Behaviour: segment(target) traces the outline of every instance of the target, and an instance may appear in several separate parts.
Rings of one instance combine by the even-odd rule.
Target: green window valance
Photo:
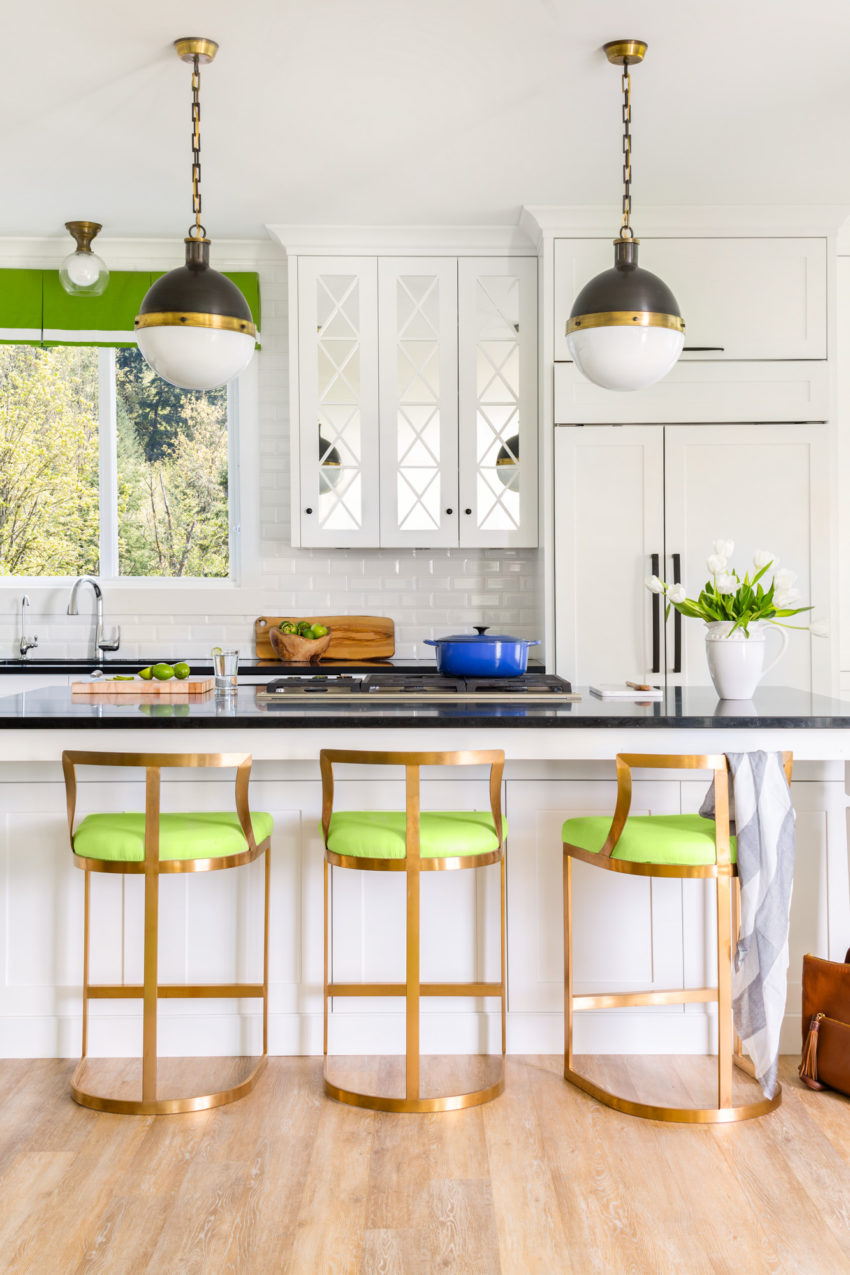
[[[135,346],[134,322],[143,298],[154,281],[162,275],[164,271],[111,271],[108,285],[104,293],[97,297],[77,297],[68,295],[62,288],[57,270],[0,269],[0,343],[9,344],[123,346]],[[259,277],[256,272],[223,272],[240,288],[248,303],[258,332],[257,342],[260,346],[260,302]]]

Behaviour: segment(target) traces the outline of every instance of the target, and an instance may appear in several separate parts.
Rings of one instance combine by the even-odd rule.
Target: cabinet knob
[[[447,515],[452,515],[453,513],[453,509],[451,508],[447,508],[445,512],[446,512]]]
[[[465,508],[464,512],[465,512],[466,515],[471,515],[472,513],[472,509],[470,508]]]
[[[311,515],[313,511],[311,507],[307,507],[304,512],[308,515]]]

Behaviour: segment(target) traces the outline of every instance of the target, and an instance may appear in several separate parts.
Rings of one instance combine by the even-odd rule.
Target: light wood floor
[[[601,1106],[563,1081],[557,1057],[509,1058],[506,1092],[493,1103],[470,1111],[430,1116],[391,1116],[346,1108],[322,1096],[319,1059],[275,1058],[248,1099],[212,1112],[156,1118],[103,1115],[77,1107],[67,1095],[72,1065],[63,1061],[0,1061],[0,1271],[42,1275],[76,1272],[236,1275],[407,1272],[529,1273],[700,1272],[787,1272],[832,1275],[850,1271],[850,1101],[830,1092],[814,1093],[798,1084],[792,1058],[782,1060],[783,1105],[770,1116],[736,1126],[709,1128],[664,1125],[627,1117]],[[610,1083],[696,1097],[698,1075],[708,1084],[710,1059],[594,1059],[595,1072]]]

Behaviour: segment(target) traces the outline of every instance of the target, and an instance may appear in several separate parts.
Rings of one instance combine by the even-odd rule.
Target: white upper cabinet
[[[674,292],[686,325],[683,360],[718,361],[741,360],[824,360],[827,356],[827,240],[821,237],[707,238],[646,238],[641,241],[639,264],[662,278]],[[588,239],[559,239],[555,241],[555,361],[571,360],[564,329],[576,294],[590,278],[614,264],[610,239]]]
[[[297,486],[293,489],[293,543],[307,546],[358,547],[527,547],[537,545],[537,262],[535,258],[421,257],[299,257],[292,260],[290,300],[298,315],[292,320],[292,368],[297,370],[292,441]]]
[[[292,325],[297,337],[298,485],[294,521],[299,528],[298,543],[307,546],[350,546],[376,544],[379,536],[378,481],[378,373],[377,264],[374,258],[332,258],[300,258],[297,277],[297,322]]]
[[[459,260],[459,400],[460,544],[472,546],[527,547],[537,546],[537,260],[530,258]]]

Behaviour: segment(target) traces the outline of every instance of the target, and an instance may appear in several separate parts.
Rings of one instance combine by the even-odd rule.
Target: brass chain
[[[199,57],[196,53],[193,59],[192,84],[192,208],[195,220],[189,231],[189,238],[201,239],[206,237],[206,232],[201,223],[201,211],[202,205],[200,189],[201,173],[200,150],[200,102],[199,98],[200,82]]]
[[[631,200],[630,189],[632,174],[631,161],[631,80],[629,69],[628,59],[624,59],[622,77],[622,87],[624,98],[622,109],[622,119],[624,128],[623,139],[623,177],[624,189],[622,201],[622,224],[620,233],[622,238],[634,238],[634,233],[630,223],[631,207]]]

